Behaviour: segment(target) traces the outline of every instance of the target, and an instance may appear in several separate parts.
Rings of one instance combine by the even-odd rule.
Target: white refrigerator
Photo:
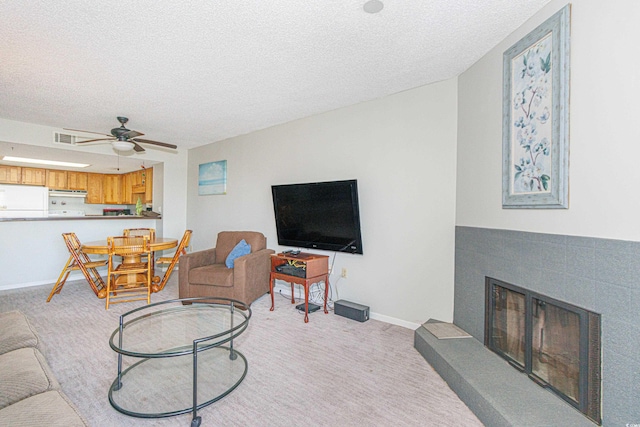
[[[0,218],[29,218],[48,217],[48,212],[49,193],[47,187],[20,185],[0,185]]]

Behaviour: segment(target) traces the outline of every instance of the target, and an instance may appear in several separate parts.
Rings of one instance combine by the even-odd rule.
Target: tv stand
[[[308,323],[309,304],[308,300],[309,294],[309,288],[312,284],[324,281],[325,285],[324,302],[324,313],[328,314],[327,304],[329,284],[328,277],[328,256],[301,252],[296,254],[290,253],[280,253],[271,256],[270,291],[272,304],[270,310],[274,312],[274,293],[273,291],[275,280],[282,280],[291,283],[291,303],[295,305],[294,290],[294,283],[303,286],[305,291],[305,298],[304,305],[305,315],[304,322]],[[285,265],[292,266],[284,268]]]

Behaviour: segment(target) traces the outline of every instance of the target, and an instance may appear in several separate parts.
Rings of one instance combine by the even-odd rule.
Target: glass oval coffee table
[[[119,326],[111,335],[110,346],[118,355],[118,373],[109,390],[109,400],[112,406],[121,413],[140,418],[156,418],[167,417],[193,412],[191,427],[199,427],[201,420],[196,411],[224,397],[237,387],[246,376],[248,365],[245,357],[233,347],[233,341],[247,328],[251,313],[250,308],[240,301],[221,298],[187,298],[154,303],[132,310],[120,316]]]

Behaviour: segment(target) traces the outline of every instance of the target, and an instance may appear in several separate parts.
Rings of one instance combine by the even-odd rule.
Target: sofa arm
[[[186,298],[190,297],[189,286],[189,271],[194,268],[214,264],[216,260],[216,253],[215,248],[199,251],[198,251],[179,256],[179,265],[178,269],[179,279],[179,298]]]
[[[238,258],[234,262],[234,281],[236,286],[240,285],[244,292],[244,302],[250,303],[256,298],[269,291],[269,278],[271,266],[271,255],[276,252],[271,249],[263,249]]]

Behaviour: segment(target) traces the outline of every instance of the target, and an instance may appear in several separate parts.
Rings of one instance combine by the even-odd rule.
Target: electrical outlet
[[[341,273],[341,277],[343,278],[347,278],[347,269],[344,267],[343,266]]]

